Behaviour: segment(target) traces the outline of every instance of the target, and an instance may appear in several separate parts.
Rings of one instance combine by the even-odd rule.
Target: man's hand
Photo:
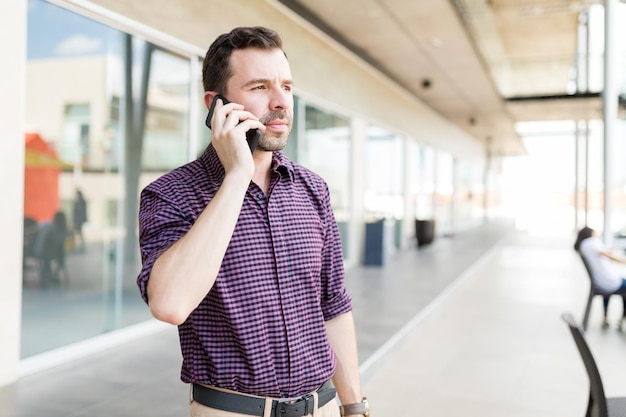
[[[244,106],[236,103],[223,104],[221,100],[217,99],[211,123],[213,134],[213,138],[212,142],[215,149],[227,175],[231,173],[238,173],[250,180],[254,173],[254,162],[252,158],[250,150],[246,141],[246,132],[251,129],[255,129],[265,130],[265,126],[251,113],[244,110]]]

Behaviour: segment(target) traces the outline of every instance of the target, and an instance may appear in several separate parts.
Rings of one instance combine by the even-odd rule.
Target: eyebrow
[[[244,84],[244,87],[248,87],[255,84],[268,84],[272,82],[270,79],[254,79],[249,81]],[[294,82],[290,79],[281,82],[282,85],[288,85],[292,86]]]

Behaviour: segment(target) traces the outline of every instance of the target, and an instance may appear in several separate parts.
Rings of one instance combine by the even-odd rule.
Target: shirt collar
[[[211,142],[205,151],[199,158],[209,173],[210,178],[212,178],[217,185],[222,182],[225,175],[225,171]],[[292,181],[294,181],[295,173],[293,164],[285,154],[281,151],[273,152],[271,168],[272,172],[277,174],[282,178],[288,178]]]
[[[295,175],[294,167],[292,161],[281,151],[273,152],[272,161],[272,165],[271,170],[281,176],[281,178],[288,178],[292,181],[294,181]]]

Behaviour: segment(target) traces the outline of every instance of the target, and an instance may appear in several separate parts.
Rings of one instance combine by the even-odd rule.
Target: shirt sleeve
[[[352,301],[345,286],[345,275],[342,246],[339,230],[330,203],[330,196],[327,185],[325,183],[324,194],[324,214],[326,221],[326,235],[324,245],[322,252],[322,264],[321,275],[323,288],[322,305],[321,305],[324,318],[327,321],[352,310]]]
[[[139,243],[142,261],[142,268],[137,279],[137,283],[142,297],[146,303],[148,302],[147,287],[153,265],[161,254],[177,241],[190,229],[192,222],[180,210],[181,205],[167,198],[164,193],[155,186],[148,186],[141,192],[138,218],[139,228]],[[178,195],[175,193],[168,193],[168,195]]]

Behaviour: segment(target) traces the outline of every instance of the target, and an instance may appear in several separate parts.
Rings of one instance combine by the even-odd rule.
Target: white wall
[[[23,184],[24,162],[24,121],[26,25],[27,0],[0,0],[0,49],[3,55],[0,83],[0,144],[0,229],[2,236],[0,240],[0,386],[17,379],[20,347],[22,267]]]

